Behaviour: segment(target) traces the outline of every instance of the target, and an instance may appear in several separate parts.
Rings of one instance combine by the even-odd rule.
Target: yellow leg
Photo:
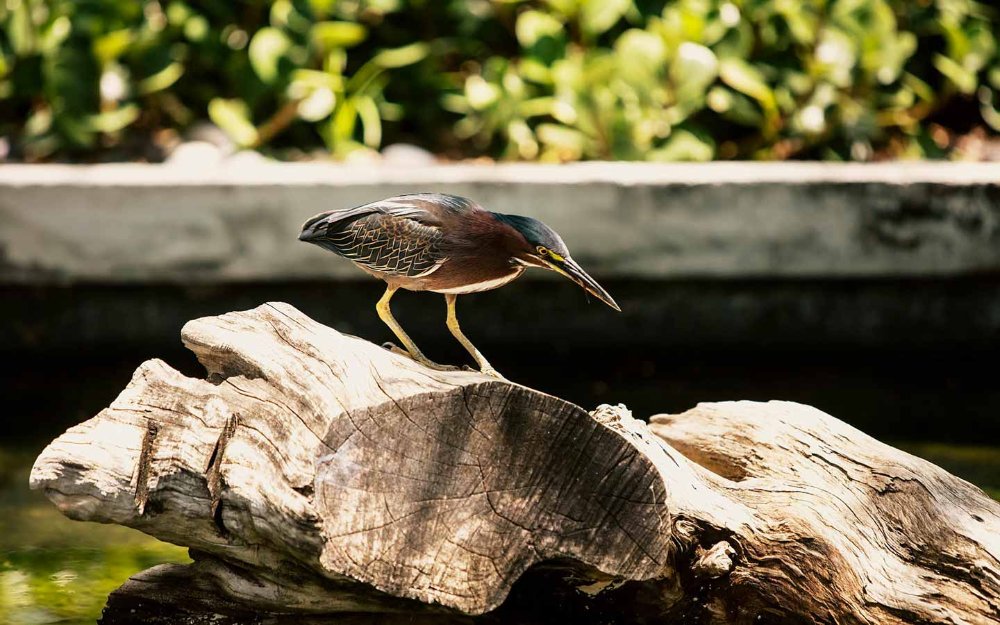
[[[457,368],[444,366],[433,362],[424,355],[406,333],[392,315],[390,307],[390,301],[392,296],[399,287],[388,286],[386,291],[376,305],[376,309],[380,318],[393,332],[396,336],[403,344],[412,359],[427,367],[437,370],[453,370]]]
[[[463,346],[475,360],[482,373],[503,379],[503,376],[494,369],[487,360],[463,333],[458,323],[455,306],[457,297],[457,294],[445,294],[447,306],[447,325],[450,331],[453,335]]]

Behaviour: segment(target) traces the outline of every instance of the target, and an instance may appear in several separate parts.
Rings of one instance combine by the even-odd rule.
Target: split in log
[[[704,404],[682,414],[654,416],[649,425],[632,418],[624,408],[603,406],[592,413],[543,393],[473,372],[435,372],[372,344],[320,325],[286,304],[191,321],[182,338],[209,372],[206,380],[187,378],[157,359],[144,363],[111,406],[58,438],[37,459],[30,479],[70,518],[126,525],[192,549],[193,565],[161,565],[134,577],[112,596],[104,623],[171,622],[170,609],[192,623],[213,612],[238,620],[252,613],[284,614],[299,624],[308,615],[380,612],[437,622],[496,611],[518,583],[502,614],[519,597],[559,596],[558,609],[581,615],[599,606],[604,621],[729,623],[996,623],[1000,618],[1000,506],[976,488],[929,463],[890,447],[813,408],[785,402]]]

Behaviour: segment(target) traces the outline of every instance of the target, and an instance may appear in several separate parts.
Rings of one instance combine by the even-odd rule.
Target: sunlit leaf
[[[541,11],[529,10],[521,13],[517,19],[515,30],[518,41],[522,47],[529,48],[544,37],[561,35],[564,27],[562,23],[554,17]]]
[[[116,59],[124,53],[133,40],[133,34],[131,30],[127,29],[113,31],[95,39],[93,45],[94,54],[102,64],[107,63]]]
[[[968,70],[948,56],[940,54],[936,54],[933,60],[934,66],[944,75],[963,93],[970,94],[975,92],[976,86],[976,76],[974,72]]]
[[[361,122],[363,142],[367,147],[376,148],[381,144],[382,137],[381,117],[376,104],[372,98],[366,96],[362,96],[354,99],[354,104]]]
[[[357,112],[352,100],[346,100],[338,107],[331,121],[332,134],[335,141],[348,140],[353,136],[357,118]]]
[[[694,161],[703,162],[712,160],[716,150],[710,139],[699,137],[693,133],[679,128],[672,133],[663,147],[653,150],[649,155],[649,160],[660,161]]]
[[[715,81],[719,71],[719,64],[715,56],[709,48],[690,42],[684,42],[679,48],[670,68],[670,73],[676,89],[676,100],[682,103],[691,103],[702,100],[708,87]]]
[[[229,99],[213,98],[208,104],[208,113],[211,120],[221,129],[238,145],[242,147],[247,147],[256,143],[258,136],[256,128],[251,121],[248,107],[242,101]]]
[[[257,31],[249,45],[248,53],[251,66],[259,78],[266,83],[273,83],[278,78],[278,67],[280,58],[287,53],[291,46],[291,42],[281,30],[271,27],[266,27]]]
[[[632,5],[632,0],[581,0],[580,24],[584,31],[592,35],[599,35],[607,31],[622,18]]]
[[[166,89],[175,83],[184,74],[184,67],[180,62],[175,62],[168,65],[156,73],[140,81],[137,86],[137,92],[144,94],[148,94]]]
[[[46,28],[43,31],[41,39],[41,47],[44,52],[51,52],[56,50],[70,35],[72,28],[71,20],[67,16],[63,15],[57,18]]]
[[[203,41],[209,33],[210,27],[206,18],[200,15],[196,15],[186,20],[184,27],[184,35],[189,41],[199,42]]]
[[[978,97],[980,104],[980,108],[983,119],[993,130],[1000,132],[1000,110],[997,109],[994,103],[994,99],[995,93],[985,86],[981,86],[978,91]]]
[[[18,56],[26,56],[34,52],[37,44],[37,34],[35,26],[31,18],[30,11],[31,6],[26,0],[14,4],[14,8],[7,14],[5,27],[12,50]]]
[[[649,69],[659,68],[666,61],[667,51],[663,38],[655,34],[639,29],[634,28],[626,31],[615,41],[614,47],[616,53],[625,64],[639,64]]]
[[[326,87],[321,87],[314,90],[300,101],[297,107],[298,116],[307,121],[315,122],[323,119],[330,115],[334,108],[336,103],[336,97],[332,90]]]
[[[470,106],[474,109],[479,110],[485,109],[495,103],[499,98],[501,94],[500,89],[495,85],[488,82],[478,75],[472,75],[467,78],[465,82],[465,94]]]
[[[322,51],[327,51],[332,49],[352,47],[364,41],[367,35],[367,30],[363,25],[351,22],[335,21],[327,21],[314,24],[310,32],[310,37],[314,44]]]
[[[119,131],[123,129],[135,121],[138,117],[140,113],[140,108],[134,104],[129,104],[110,111],[91,116],[88,120],[89,124],[94,130],[105,133],[111,133]]]
[[[414,64],[426,58],[430,50],[429,46],[425,43],[421,42],[417,42],[409,45],[396,48],[380,50],[373,58],[374,63],[383,68],[398,68]]]
[[[732,88],[755,99],[767,108],[775,108],[774,94],[759,70],[741,59],[727,58],[722,61],[719,66],[719,74],[721,79]]]

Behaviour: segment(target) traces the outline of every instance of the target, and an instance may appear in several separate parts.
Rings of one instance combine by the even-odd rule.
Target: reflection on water
[[[159,563],[188,561],[186,549],[161,542],[136,531],[124,527],[75,522],[64,517],[39,493],[28,491],[27,484],[32,454],[0,449],[0,625],[93,624],[100,614],[108,594],[134,573]]]
[[[186,549],[163,543],[128,528],[70,521],[62,516],[41,494],[28,491],[27,482],[33,453],[0,449],[0,625],[93,624],[100,614],[108,594],[134,573],[159,563],[188,561]],[[995,498],[1000,499],[1000,447],[953,446],[929,443],[899,445],[983,487]]]

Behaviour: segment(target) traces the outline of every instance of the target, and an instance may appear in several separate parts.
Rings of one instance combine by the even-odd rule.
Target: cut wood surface
[[[191,612],[198,605],[218,614],[388,612],[447,616],[483,614],[499,607],[526,571],[546,570],[572,590],[569,601],[614,608],[624,622],[761,623],[995,623],[1000,621],[1000,506],[978,489],[933,465],[885,445],[813,408],[785,402],[703,404],[683,414],[654,416],[648,426],[621,407],[602,406],[592,413],[544,393],[472,372],[436,372],[358,338],[321,326],[287,304],[271,303],[252,310],[191,321],[182,331],[183,340],[208,370],[207,379],[188,378],[157,359],[144,363],[111,406],[50,444],[37,459],[30,479],[70,518],[122,524],[192,549],[194,564],[159,566],[134,577],[116,594],[120,600],[142,600]],[[105,623],[130,622],[110,610]]]

